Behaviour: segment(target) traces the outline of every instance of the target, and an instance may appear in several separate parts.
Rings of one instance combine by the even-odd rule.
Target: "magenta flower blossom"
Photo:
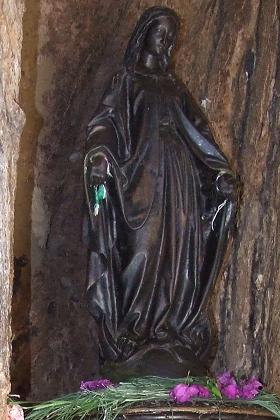
[[[231,372],[226,371],[226,372],[223,373],[218,375],[217,378],[217,380],[219,387],[222,387],[230,385],[236,385],[236,381],[235,378]]]
[[[257,378],[253,377],[247,380],[242,380],[238,385],[235,378],[230,372],[225,372],[222,374],[218,375],[217,380],[218,386],[222,394],[226,397],[230,399],[242,398],[245,399],[250,400],[256,397],[263,388],[262,384]]]
[[[80,390],[84,392],[87,391],[92,391],[104,389],[114,385],[109,379],[96,379],[98,380],[86,381],[82,381],[80,385]]]
[[[257,378],[253,377],[246,380],[242,380],[238,383],[232,372],[225,372],[217,376],[217,385],[221,394],[228,399],[233,400],[240,398],[251,400],[255,398],[259,394],[263,387],[262,383]],[[170,398],[179,404],[190,403],[195,398],[201,398],[208,399],[213,395],[221,397],[215,385],[212,390],[205,386],[198,384],[187,385],[185,384],[177,384],[170,392]],[[213,392],[216,390],[217,394]]]
[[[238,398],[239,398],[239,388],[237,384],[232,384],[221,388],[220,390],[223,395],[229,399],[234,400]]]
[[[229,399],[233,400],[239,398],[239,394],[240,394],[238,385],[235,378],[231,372],[225,372],[217,376],[217,379],[218,387],[222,395],[223,395]]]
[[[198,391],[198,397],[201,398],[210,398],[211,394],[208,388],[204,386],[200,385],[197,385]]]
[[[180,403],[189,403],[191,402],[193,398],[209,398],[211,394],[210,394],[209,390],[205,386],[193,384],[194,385],[178,384],[170,391],[170,396],[175,402]]]
[[[180,403],[184,403],[191,402],[191,400],[188,395],[187,392],[188,386],[184,384],[177,384],[170,392],[170,396],[175,402]]]
[[[189,387],[188,385],[187,393],[190,398],[194,398],[199,396],[200,388],[199,390],[199,385],[190,385]]]
[[[199,392],[198,387],[195,385],[177,384],[170,392],[170,396],[175,402],[180,403],[187,403],[191,402],[192,398],[197,397]]]
[[[249,400],[253,399],[259,394],[263,387],[263,385],[257,378],[253,377],[246,381],[246,380],[241,381],[240,386],[240,398],[246,399]]]

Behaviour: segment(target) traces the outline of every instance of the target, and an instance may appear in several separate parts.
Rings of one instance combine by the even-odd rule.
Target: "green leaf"
[[[219,389],[218,388],[216,383],[212,380],[208,380],[207,382],[207,386],[212,394],[214,396],[220,399],[222,399],[222,395]]]

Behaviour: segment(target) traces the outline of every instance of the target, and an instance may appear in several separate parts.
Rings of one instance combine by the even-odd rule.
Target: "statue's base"
[[[205,405],[203,406],[193,405],[191,406],[169,406],[137,407],[125,410],[122,414],[118,416],[117,420],[192,420],[197,419],[202,420],[231,420],[235,419],[240,420],[271,420],[276,417],[266,410],[253,407],[228,406],[224,407],[220,407],[212,405]],[[86,420],[93,420],[97,417],[92,416]]]

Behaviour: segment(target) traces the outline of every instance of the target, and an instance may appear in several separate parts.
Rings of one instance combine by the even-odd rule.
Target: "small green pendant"
[[[101,184],[101,186],[100,184],[97,190],[97,197],[99,201],[100,202],[106,198],[106,189],[104,185],[105,184]]]
[[[94,215],[97,216],[99,212],[100,207],[100,203],[106,198],[106,189],[104,184],[100,184],[99,186],[94,186],[93,193],[93,201]]]

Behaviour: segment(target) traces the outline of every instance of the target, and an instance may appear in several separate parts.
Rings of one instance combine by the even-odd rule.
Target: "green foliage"
[[[53,419],[60,420],[84,419],[88,416],[94,414],[98,419],[109,420],[113,420],[124,410],[133,406],[156,403],[167,404],[171,403],[169,395],[170,390],[176,385],[180,383],[190,384],[197,383],[208,387],[214,397],[207,399],[193,399],[194,404],[198,401],[201,403],[213,404],[220,406],[232,404],[229,400],[223,399],[214,380],[207,378],[189,377],[172,379],[170,378],[146,377],[133,379],[127,382],[122,382],[118,386],[96,391],[80,392],[68,395],[35,405],[31,407],[25,404],[21,404],[26,411],[26,420],[33,420]],[[259,406],[265,408],[275,415],[275,417],[280,418],[280,399],[275,395],[262,392],[253,400],[235,400],[233,405],[248,406]]]
[[[212,379],[208,379],[207,382],[207,386],[212,394],[214,396],[220,399],[222,398],[221,392],[220,391],[217,386],[216,382]]]

